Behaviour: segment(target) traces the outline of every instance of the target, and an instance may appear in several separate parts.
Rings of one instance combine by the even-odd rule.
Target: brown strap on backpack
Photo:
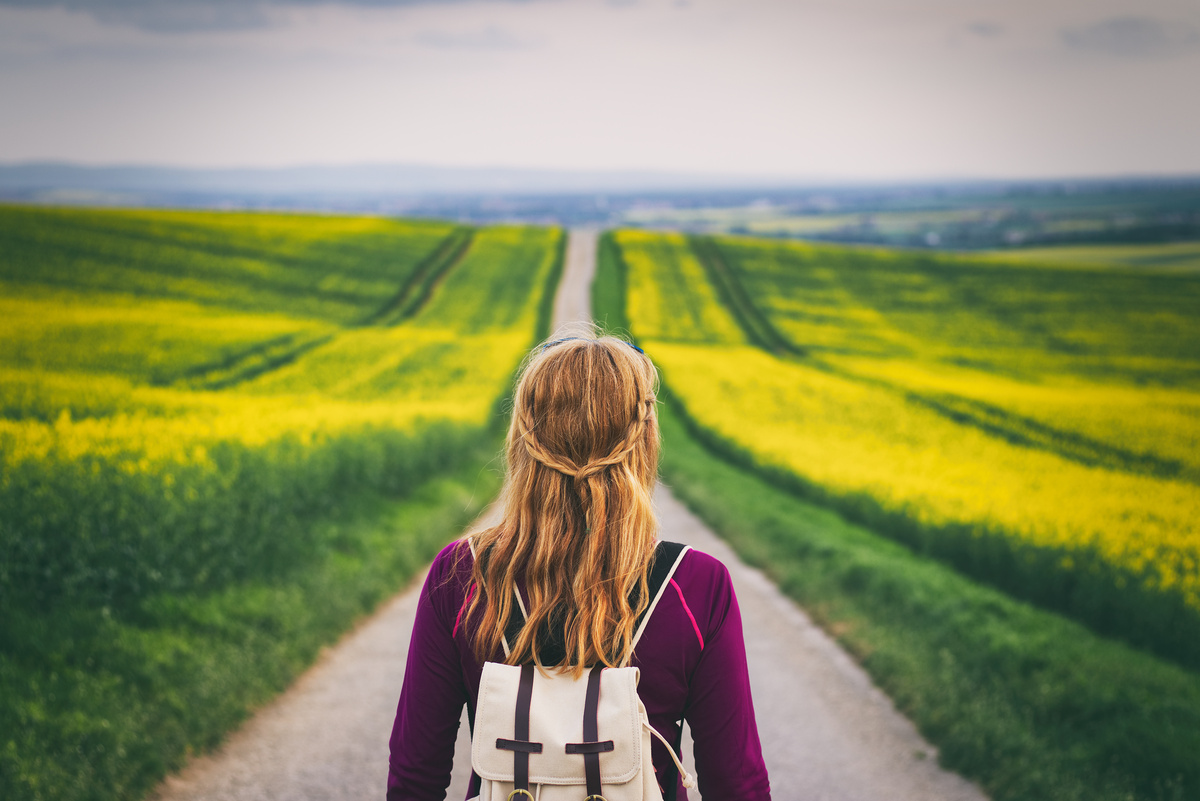
[[[602,786],[599,757],[600,753],[612,751],[615,747],[614,740],[598,741],[598,706],[603,665],[599,665],[592,668],[589,673],[585,701],[583,723],[583,743],[566,743],[565,752],[569,754],[581,754],[584,758],[585,776],[588,795],[586,801],[593,798],[602,799]]]
[[[529,792],[529,754],[542,752],[542,743],[530,742],[530,712],[535,668],[532,664],[522,665],[517,698],[513,740],[497,739],[496,748],[514,751],[514,795],[522,793],[532,799],[533,797]]]

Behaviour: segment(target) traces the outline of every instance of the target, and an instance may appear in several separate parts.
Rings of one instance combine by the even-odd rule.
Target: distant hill
[[[90,192],[114,194],[349,195],[405,195],[502,193],[509,194],[669,191],[784,185],[788,180],[749,176],[626,171],[569,171],[502,168],[463,168],[400,164],[322,165],[276,168],[194,169],[136,165],[94,167],[54,162],[0,165],[0,193]]]
[[[746,176],[645,171],[588,171],[453,167],[404,164],[315,165],[280,168],[197,169],[140,165],[88,166],[58,162],[0,164],[0,201],[55,205],[328,211],[446,219],[475,223],[506,221],[662,228],[700,233],[731,233],[909,247],[964,249],[1098,243],[1147,243],[1200,239],[1200,176],[1039,180],[954,180],[869,183],[783,176]]]

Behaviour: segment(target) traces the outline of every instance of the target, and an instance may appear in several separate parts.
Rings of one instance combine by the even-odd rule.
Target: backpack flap
[[[599,746],[571,747],[585,742],[583,717],[588,686],[587,671],[577,681],[569,675],[551,671],[547,676],[533,669],[533,686],[529,706],[528,741],[516,741],[517,713],[522,667],[488,662],[483,667],[472,742],[472,767],[480,777],[497,782],[514,782],[515,750],[528,752],[528,779],[531,784],[586,785],[584,751],[599,752],[600,777],[604,785],[623,785],[638,775],[643,763],[642,704],[636,693],[640,674],[638,668],[612,668],[601,670],[597,716]]]

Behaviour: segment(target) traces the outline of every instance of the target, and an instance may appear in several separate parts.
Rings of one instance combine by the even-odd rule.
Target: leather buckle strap
[[[536,746],[536,752],[541,753],[541,743],[529,743],[530,727],[530,713],[535,667],[531,664],[522,665],[516,705],[514,740],[512,744],[519,747],[514,748],[514,790],[510,797],[519,791],[532,798],[529,793],[529,754],[533,750],[522,746]],[[503,747],[498,738],[497,747]]]
[[[601,675],[603,670],[603,665],[596,665],[589,673],[586,694],[583,725],[583,744],[578,744],[585,747],[591,744],[602,746],[598,741],[598,707]],[[597,748],[578,751],[583,754],[588,798],[601,798],[602,787],[599,757],[601,750],[611,750],[611,748]],[[608,741],[609,746],[613,741]]]

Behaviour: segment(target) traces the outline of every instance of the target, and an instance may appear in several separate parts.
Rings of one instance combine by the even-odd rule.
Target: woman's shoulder
[[[665,665],[678,665],[678,654],[687,653],[697,660],[706,645],[722,628],[732,609],[736,607],[729,571],[719,559],[708,553],[685,547],[674,566],[674,570],[658,592],[655,610],[651,614],[638,651],[640,666],[644,668],[660,668]],[[659,554],[680,553],[678,544],[666,543]]]
[[[474,560],[472,550],[468,539],[464,537],[453,541],[444,546],[433,560],[433,567],[439,569],[450,572],[465,564],[468,571]]]
[[[731,576],[726,566],[717,558],[705,552],[688,547],[672,576],[681,601],[694,614],[708,618],[722,619],[731,604],[736,603]]]
[[[474,560],[468,541],[464,538],[448,543],[435,557],[430,567],[427,585],[432,593],[442,593],[448,591],[452,594],[460,594],[470,585]]]
[[[685,581],[717,586],[731,585],[731,580],[729,572],[724,563],[712,555],[688,546],[679,563],[673,577],[678,581]]]

